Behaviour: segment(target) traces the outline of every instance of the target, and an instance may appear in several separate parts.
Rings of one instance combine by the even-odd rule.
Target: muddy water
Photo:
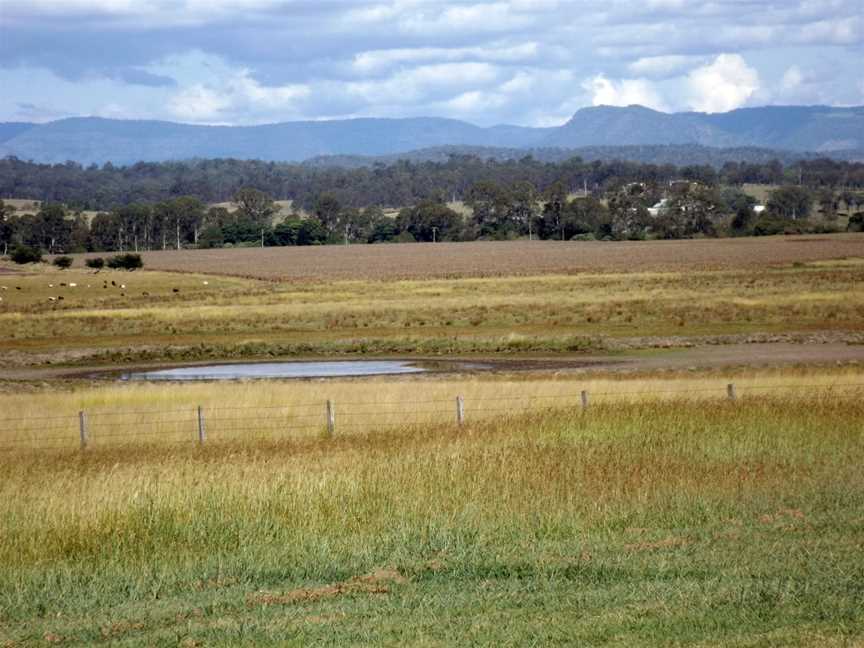
[[[281,362],[215,365],[186,367],[129,373],[121,375],[123,380],[136,380],[153,381],[166,380],[175,381],[307,378],[366,376],[419,373],[426,370],[409,361],[334,361],[330,362]]]

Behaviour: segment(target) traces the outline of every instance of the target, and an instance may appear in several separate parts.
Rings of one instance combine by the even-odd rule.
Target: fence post
[[[198,434],[199,443],[203,445],[205,441],[206,434],[205,423],[204,415],[202,406],[198,405],[197,410]]]
[[[735,401],[737,398],[736,391],[734,383],[728,383],[727,386],[727,396],[730,401]]]
[[[329,436],[333,435],[335,431],[335,405],[333,401],[328,399],[326,404],[327,431]]]
[[[457,422],[460,426],[464,424],[465,413],[464,412],[464,397],[459,394],[456,398],[456,408]]]
[[[587,390],[582,390],[581,393],[581,405],[583,410],[588,408],[589,402],[589,395]]]
[[[82,450],[86,449],[88,441],[87,426],[87,417],[85,411],[79,411],[79,422],[80,442],[80,446]]]

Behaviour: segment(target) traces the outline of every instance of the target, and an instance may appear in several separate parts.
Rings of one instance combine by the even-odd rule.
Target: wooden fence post
[[[460,426],[464,424],[465,413],[464,412],[464,397],[459,394],[456,398],[456,408],[457,422]]]
[[[333,401],[328,399],[326,404],[327,431],[329,436],[333,435],[335,431],[335,405]]]
[[[79,411],[79,422],[80,442],[80,446],[82,450],[86,449],[88,441],[87,424],[87,417],[85,411]]]
[[[588,408],[589,402],[589,395],[587,390],[582,390],[581,393],[581,405],[583,410]]]
[[[727,386],[727,396],[729,400],[734,401],[737,399],[736,391],[734,383],[728,383]]]
[[[206,436],[205,421],[204,417],[203,408],[199,405],[197,408],[198,436],[199,443],[203,445],[205,441]]]

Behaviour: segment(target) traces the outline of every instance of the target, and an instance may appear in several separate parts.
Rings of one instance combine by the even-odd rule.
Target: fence
[[[405,401],[345,401],[337,404],[334,400],[279,406],[192,407],[157,410],[103,410],[81,411],[73,415],[0,419],[0,452],[40,449],[86,448],[152,439],[203,444],[238,437],[273,435],[278,438],[297,434],[333,436],[342,431],[369,431],[423,424],[464,424],[470,420],[474,421],[553,410],[572,409],[589,410],[596,397],[603,402],[632,400],[636,397],[663,395],[669,397],[698,395],[710,399],[712,395],[731,401],[738,400],[740,391],[750,395],[766,392],[806,390],[815,394],[825,394],[847,389],[864,389],[864,383],[837,383],[818,385],[748,385],[744,388],[728,382],[725,386],[701,389],[577,392],[542,395],[476,397],[468,400],[460,394],[451,399],[435,398]]]

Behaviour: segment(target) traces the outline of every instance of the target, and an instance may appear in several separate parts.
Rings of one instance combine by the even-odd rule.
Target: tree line
[[[466,200],[470,189],[482,181],[508,187],[525,182],[541,193],[560,183],[570,192],[585,189],[599,196],[633,182],[660,184],[675,180],[696,181],[709,186],[729,185],[738,186],[747,183],[800,185],[812,189],[864,189],[864,164],[823,159],[801,161],[785,166],[778,159],[761,163],[729,162],[718,168],[707,165],[658,165],[617,160],[588,162],[576,157],[559,162],[542,162],[530,156],[506,161],[453,154],[444,162],[399,162],[349,169],[298,164],[226,159],[152,163],[141,162],[130,166],[63,164],[38,164],[9,157],[0,160],[0,196],[63,203],[73,210],[107,211],[123,205],[160,203],[189,195],[207,204],[228,201],[244,187],[253,187],[279,200],[290,200],[305,211],[311,211],[322,194],[331,194],[344,206],[361,209],[375,204],[384,208],[398,208],[431,200]]]
[[[159,249],[206,248],[249,245],[276,246],[324,244],[529,239],[558,240],[632,240],[650,238],[686,238],[706,236],[733,236],[864,229],[864,191],[813,189],[797,185],[783,185],[773,191],[763,209],[757,209],[755,199],[733,186],[720,187],[691,179],[669,182],[633,181],[602,191],[584,191],[576,194],[560,179],[542,191],[529,181],[519,180],[510,185],[481,179],[464,190],[464,210],[455,210],[441,194],[402,208],[394,218],[377,205],[361,208],[343,204],[334,192],[323,192],[315,198],[308,213],[295,212],[281,218],[272,196],[254,187],[243,187],[232,196],[233,208],[207,205],[196,196],[180,196],[151,204],[132,203],[99,212],[90,219],[60,203],[43,203],[37,213],[20,213],[0,200],[0,249],[5,254],[11,249],[27,247],[53,254],[108,251],[131,252]],[[837,217],[842,208],[848,215],[845,223]],[[818,209],[820,219],[810,219]]]

